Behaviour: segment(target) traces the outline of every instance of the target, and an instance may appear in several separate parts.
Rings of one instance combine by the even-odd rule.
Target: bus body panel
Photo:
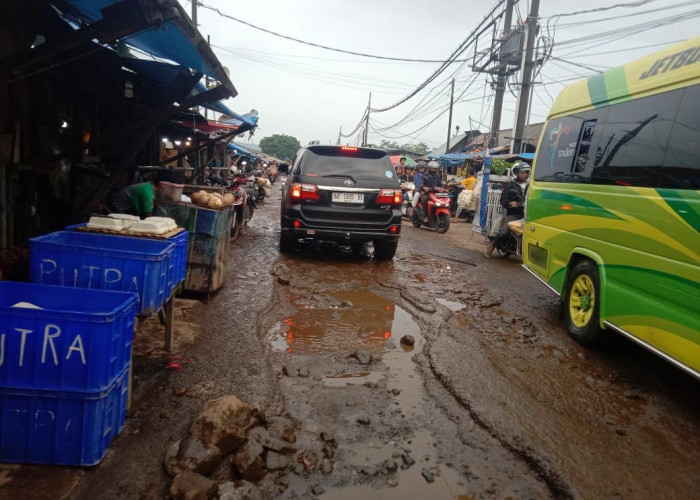
[[[578,259],[587,258],[598,264],[601,296],[600,319],[670,357],[700,378],[700,192],[700,162],[681,169],[652,169],[651,177],[634,176],[645,169],[610,167],[622,154],[605,164],[605,154],[612,158],[649,129],[658,130],[661,144],[666,133],[670,151],[672,137],[680,132],[693,158],[697,158],[700,129],[686,130],[675,128],[679,123],[654,125],[655,115],[635,128],[635,122],[605,139],[604,128],[615,122],[607,113],[619,112],[626,103],[630,106],[639,99],[652,96],[669,99],[668,114],[680,117],[689,101],[699,115],[700,103],[695,97],[700,94],[700,37],[563,89],[555,103],[540,138],[529,191],[522,257],[526,268],[563,296],[569,271]],[[554,165],[570,155],[571,172],[560,172]],[[596,183],[595,170],[602,164],[604,183]],[[538,175],[538,164],[552,170],[550,177]],[[620,145],[618,150],[609,146],[614,139]],[[586,145],[579,168],[576,163],[583,149]],[[643,144],[653,154],[660,150]],[[660,151],[665,163],[669,151]],[[571,131],[565,127],[570,117],[572,121]],[[560,123],[554,135],[552,131],[557,119]],[[658,182],[658,186],[634,185]],[[562,136],[564,142],[554,145]]]

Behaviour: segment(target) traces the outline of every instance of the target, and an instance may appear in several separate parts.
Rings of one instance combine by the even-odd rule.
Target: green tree
[[[422,155],[426,155],[431,151],[430,147],[423,142],[419,142],[418,144],[408,143],[402,144],[402,145],[395,141],[383,139],[379,145],[382,148],[392,150],[401,150],[410,151]]]
[[[431,149],[428,145],[423,142],[419,142],[418,144],[412,144],[408,145],[410,150],[414,152],[422,155],[426,155],[430,153]]]
[[[271,155],[283,160],[293,158],[301,146],[300,142],[294,137],[282,134],[274,134],[274,135],[261,139],[259,144],[262,151],[266,154]]]

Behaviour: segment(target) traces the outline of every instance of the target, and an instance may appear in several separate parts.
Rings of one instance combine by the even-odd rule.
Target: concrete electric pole
[[[454,88],[455,80],[456,79],[452,78],[451,85],[451,93],[450,102],[449,115],[447,135],[446,154],[450,152],[450,143],[452,123],[453,112],[454,96]]]
[[[535,64],[534,55],[534,48],[537,35],[539,0],[532,0],[531,9],[526,22],[526,49],[524,55],[522,66],[522,81],[519,93],[516,118],[511,146],[511,153],[522,153],[526,144],[525,129],[527,125],[527,119],[531,89],[533,82],[533,72]]]
[[[369,98],[366,116],[365,121],[365,127],[363,141],[363,146],[366,146],[368,142],[369,121],[371,106],[371,91],[369,94]]]
[[[498,146],[498,135],[500,128],[503,100],[506,87],[507,78],[506,65],[499,64],[495,82],[495,92],[493,108],[493,113],[488,145],[489,149]],[[507,0],[503,29],[503,35],[502,39],[507,39],[511,31],[513,7],[515,0]]]

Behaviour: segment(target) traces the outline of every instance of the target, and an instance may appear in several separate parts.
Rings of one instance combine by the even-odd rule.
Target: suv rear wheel
[[[383,240],[376,240],[373,242],[374,246],[374,253],[375,259],[380,260],[387,260],[392,259],[395,255],[398,245],[398,240],[389,241]]]

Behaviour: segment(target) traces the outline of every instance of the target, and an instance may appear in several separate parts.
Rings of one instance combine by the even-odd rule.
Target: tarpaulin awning
[[[151,55],[172,61],[220,81],[227,89],[232,96],[236,96],[236,90],[211,49],[191,22],[185,12],[176,0],[159,0],[159,7],[163,9],[168,8],[177,10],[178,14],[174,19],[169,20],[158,27],[135,33],[124,38],[124,43],[142,50]],[[62,3],[71,6],[77,13],[66,13],[66,17],[79,24],[90,24],[103,19],[101,9],[118,3],[122,0],[61,0]]]
[[[180,70],[181,66],[163,62],[140,59],[125,56],[122,60],[124,66],[165,87],[169,86],[175,78]],[[234,129],[239,128],[242,133],[257,126],[258,116],[243,115],[236,113],[229,108],[221,101],[214,102],[206,102],[201,105],[204,107],[225,114],[233,118],[222,122],[210,122],[204,121],[204,124],[198,124],[196,128],[204,132],[209,133],[223,129]],[[199,82],[192,91],[190,97],[206,92],[207,89],[203,83]]]
[[[227,145],[229,149],[234,151],[235,153],[240,155],[255,156],[255,154],[231,142]]]
[[[430,156],[430,158],[436,160],[443,166],[459,166],[466,160],[479,160],[485,157],[485,151],[479,151],[471,153],[453,153],[436,156]],[[490,149],[489,151],[490,157],[498,157],[507,158],[505,157],[519,158],[525,160],[530,160],[534,159],[534,153],[508,154],[498,154],[507,148],[502,147]]]
[[[232,118],[218,123],[225,125],[239,125],[243,124],[248,125],[243,129],[248,130],[257,126],[258,119],[256,111],[254,117],[249,114],[245,115],[240,115],[232,110],[222,101],[219,101],[205,104],[203,106],[214,111],[230,116]],[[193,93],[197,93],[198,90],[201,93],[207,90],[205,86],[199,81]]]

